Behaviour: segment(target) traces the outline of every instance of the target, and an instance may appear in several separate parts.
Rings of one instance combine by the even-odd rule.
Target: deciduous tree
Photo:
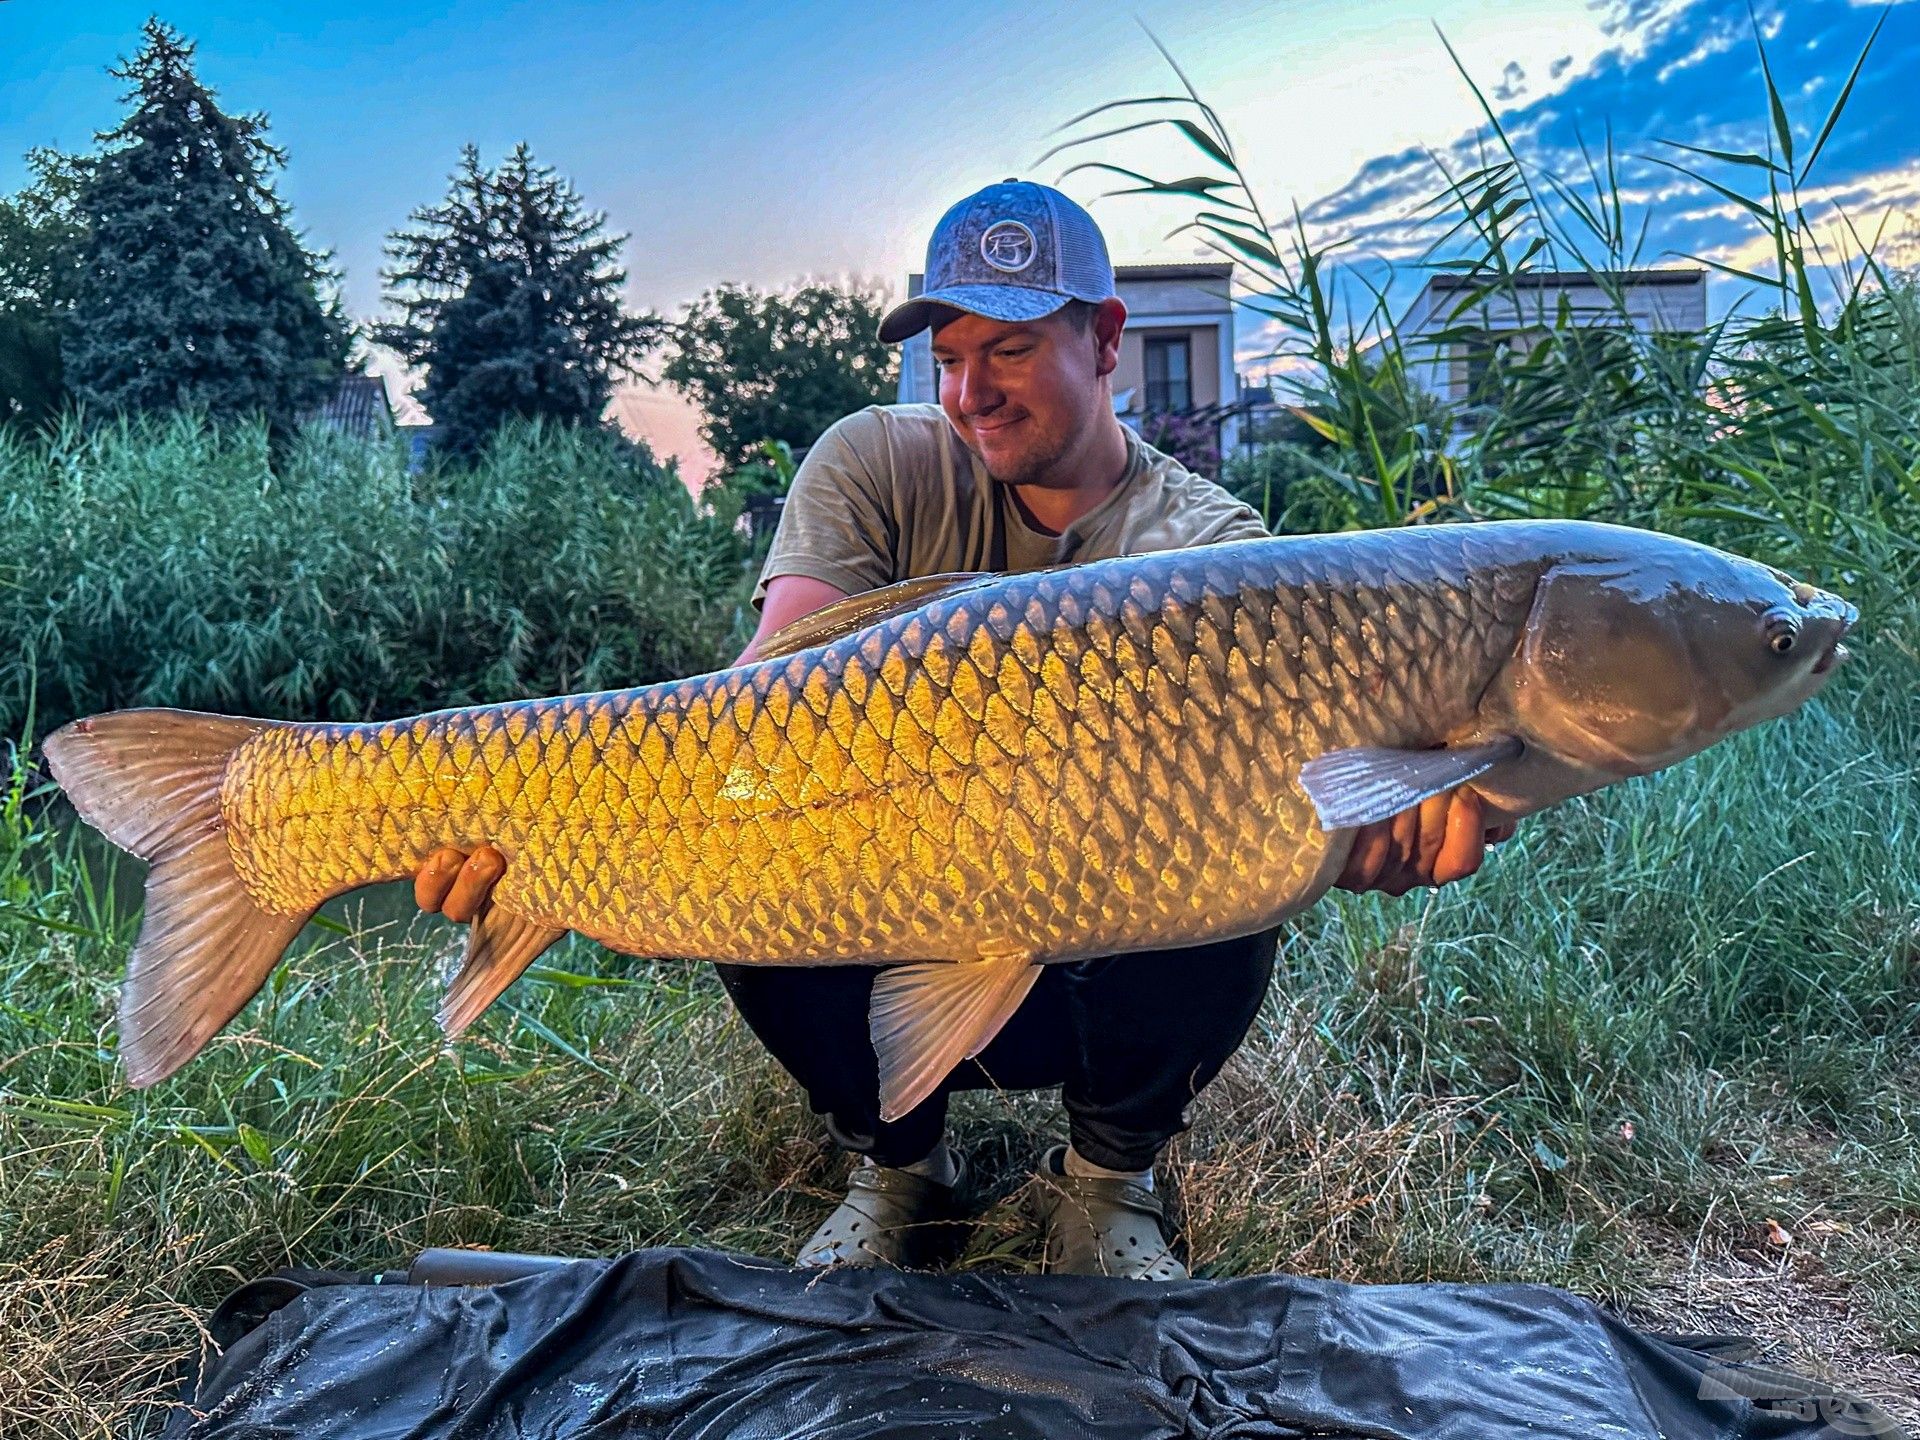
[[[0,424],[38,424],[54,416],[65,398],[59,347],[59,328],[73,301],[79,252],[86,232],[74,214],[74,199],[85,172],[82,161],[45,149],[35,149],[26,158],[35,180],[16,194],[0,200]]]
[[[670,354],[661,371],[664,379],[691,399],[704,414],[703,437],[729,467],[749,463],[767,440],[798,448],[811,445],[835,420],[866,406],[895,398],[895,352],[875,335],[883,309],[880,295],[864,289],[813,284],[776,295],[729,283],[703,294],[669,330]]]

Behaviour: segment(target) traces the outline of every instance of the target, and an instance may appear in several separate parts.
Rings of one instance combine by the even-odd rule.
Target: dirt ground
[[[1754,1342],[1757,1361],[1822,1379],[1879,1405],[1911,1437],[1920,1437],[1920,1355],[1894,1353],[1862,1309],[1853,1286],[1835,1278],[1820,1260],[1816,1245],[1798,1243],[1772,1254],[1739,1252],[1710,1256],[1675,1255],[1670,1279],[1657,1288],[1655,1302],[1630,1314],[1631,1321],[1642,1328],[1739,1336]],[[1841,1423],[1835,1434],[1852,1433]]]

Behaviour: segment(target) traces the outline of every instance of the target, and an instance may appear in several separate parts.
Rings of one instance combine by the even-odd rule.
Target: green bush
[[[402,444],[367,444],[315,429],[276,453],[263,426],[220,427],[186,416],[63,428],[44,442],[0,435],[0,735],[18,732],[36,682],[43,732],[77,715],[151,703],[284,718],[372,718],[486,700],[627,686],[725,664],[743,611],[744,541],[724,521],[704,513],[643,448],[601,431],[525,424],[504,429],[474,465],[440,465],[410,477]]]

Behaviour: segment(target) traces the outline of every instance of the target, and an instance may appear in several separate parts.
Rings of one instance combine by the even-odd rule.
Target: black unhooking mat
[[[852,1440],[902,1436],[1055,1437],[1390,1437],[1394,1440],[1546,1440],[1692,1440],[1897,1434],[1878,1411],[1799,1378],[1730,1361],[1723,1341],[1651,1337],[1563,1291],[1527,1285],[1346,1285],[1279,1275],[1157,1285],[1095,1278],[797,1271],[719,1252],[658,1248],[608,1262],[584,1261],[491,1287],[261,1282],[214,1325],[245,1330],[201,1376],[191,1410],[176,1412],[169,1438],[340,1437],[623,1437]]]

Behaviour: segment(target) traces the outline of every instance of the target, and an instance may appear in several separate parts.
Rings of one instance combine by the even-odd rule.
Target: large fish
[[[47,740],[50,765],[82,817],[152,866],[120,1009],[121,1047],[132,1084],[150,1086],[186,1062],[243,1006],[317,907],[333,895],[412,874],[436,847],[497,845],[508,862],[440,1013],[456,1034],[568,929],[632,954],[760,964],[884,963],[870,1013],[886,1115],[902,1115],[995,1033],[1048,962],[1207,941],[1264,928],[1316,901],[1343,869],[1355,828],[1470,780],[1508,818],[1671,764],[1740,729],[1794,710],[1832,674],[1854,607],[1765,566],[1683,540],[1591,522],[1501,522],[1231,543],[1010,576],[935,576],[852,598],[788,628],[754,664],[639,689],[458,709],[378,724],[291,724],[149,708],[78,720]]]

